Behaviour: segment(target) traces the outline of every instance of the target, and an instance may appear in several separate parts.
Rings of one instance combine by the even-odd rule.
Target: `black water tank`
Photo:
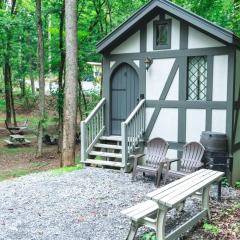
[[[222,133],[213,132],[207,131],[203,131],[201,137],[200,142],[202,143],[206,150],[206,151],[213,152],[228,152],[227,147],[227,135]]]

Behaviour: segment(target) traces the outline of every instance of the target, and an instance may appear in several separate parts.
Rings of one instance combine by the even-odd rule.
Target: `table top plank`
[[[189,189],[181,194],[180,194],[176,197],[169,200],[167,200],[169,204],[169,206],[172,206],[177,204],[183,200],[181,199],[185,199],[190,196],[194,193],[206,186],[208,186],[210,185],[218,179],[224,175],[224,173],[216,173],[216,174],[207,179],[203,181],[197,185]]]
[[[212,175],[216,173],[212,172],[205,171],[198,175],[193,176],[192,178],[186,179],[186,181],[183,181],[180,185],[170,188],[167,190],[154,196],[154,198],[155,200],[165,198],[163,197],[170,196],[174,196],[180,194],[186,190],[186,189],[190,188],[195,185],[201,181],[205,180],[206,179]]]
[[[22,135],[17,134],[15,135],[10,135],[11,138],[18,139],[22,139],[26,138]]]
[[[202,169],[200,170],[195,172],[191,174],[187,175],[184,177],[170,183],[162,187],[161,187],[154,191],[149,193],[148,195],[147,193],[147,197],[152,198],[156,195],[157,195],[168,190],[169,190],[169,188],[175,187],[181,184],[183,183],[181,182],[185,182],[188,179],[190,179],[201,174],[206,171],[206,169]]]
[[[216,176],[216,172],[211,172],[208,174],[206,174],[202,176],[198,179],[195,179],[192,181],[191,182],[189,181],[184,184],[182,184],[181,188],[177,189],[173,192],[169,194],[164,197],[160,197],[158,195],[158,199],[160,199],[161,198],[162,201],[168,201],[173,198],[180,195],[180,194],[184,193],[189,189],[191,189],[196,186],[199,186],[199,183],[201,187],[200,188],[205,185],[202,185],[202,182],[205,182],[203,183],[210,181],[211,178]]]
[[[216,171],[205,169],[204,169],[188,175],[176,181],[174,181],[178,183],[173,184],[174,182],[163,187],[155,191],[148,194],[147,197],[165,206],[172,207],[185,199],[204,187],[211,184],[219,179],[224,175],[224,173]]]

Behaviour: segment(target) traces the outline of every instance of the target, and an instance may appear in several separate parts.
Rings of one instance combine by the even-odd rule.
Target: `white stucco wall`
[[[205,131],[206,121],[206,110],[192,109],[187,109],[186,126],[186,140],[187,142],[196,141],[200,141],[200,136],[203,130],[204,131]]]
[[[213,132],[226,133],[226,110],[213,110],[212,113],[212,130]]]
[[[173,141],[177,142],[178,138],[178,109],[166,108],[162,109],[161,110],[157,120],[155,124],[152,132],[150,136],[150,139],[157,137],[160,137],[166,140],[167,141]]]
[[[188,45],[189,50],[190,49],[197,48],[203,48],[218,47],[225,46],[224,44],[218,41],[213,38],[212,38],[205,34],[191,27],[189,27]]]
[[[149,100],[159,100],[159,98],[161,94],[166,82],[170,72],[174,63],[175,59],[156,59],[158,60],[154,60],[152,65],[146,74],[146,99]]]
[[[145,123],[146,127],[146,129],[149,124],[151,118],[155,109],[153,108],[146,108],[146,119],[145,117],[146,121]]]
[[[167,15],[165,15],[165,18],[168,19],[172,19],[171,34],[171,50],[175,50],[180,48],[180,21],[179,21],[176,19]],[[159,20],[159,17],[156,17],[147,24],[147,51],[163,51],[168,50],[170,49],[157,50],[153,50],[153,24],[154,20]]]
[[[137,60],[132,61],[139,67],[140,67],[140,62],[141,61]]]
[[[139,53],[140,51],[140,31],[137,31],[136,33],[131,36],[117,47],[110,53],[112,54],[116,54],[133,53]]]
[[[112,66],[117,62],[115,61],[110,61],[110,68],[114,67]]]
[[[178,70],[175,76],[172,84],[169,91],[167,96],[166,99],[167,100],[179,100],[179,70]]]
[[[222,55],[220,56],[214,56],[213,76],[213,101],[226,101],[227,99],[227,91],[228,71],[228,55]]]

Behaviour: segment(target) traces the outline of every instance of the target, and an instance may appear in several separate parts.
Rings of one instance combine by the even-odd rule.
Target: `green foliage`
[[[88,92],[86,95],[85,95],[87,103],[86,114],[87,115],[91,112],[100,100],[101,96],[100,98],[99,94],[93,91]]]
[[[227,177],[222,177],[222,181],[221,179],[222,182],[222,186],[225,187],[229,187],[230,185]]]
[[[64,100],[64,92],[63,90],[58,88],[59,89],[52,89],[51,91],[51,95],[58,100],[53,103],[58,112],[61,113],[63,112]]]
[[[216,235],[220,232],[220,229],[216,226],[211,224],[205,223],[204,222],[203,228],[204,230],[213,234]]]
[[[4,99],[0,97],[0,112],[4,112],[5,110],[5,100]]]
[[[238,189],[240,189],[240,181],[238,181],[235,183],[235,187]]]
[[[0,90],[4,91],[2,71],[5,61],[9,58],[11,69],[14,90],[19,89],[20,83],[25,79],[36,78],[38,70],[37,55],[37,38],[35,8],[35,1],[29,0],[17,1],[16,10],[12,15],[9,5],[9,1],[0,1]],[[113,0],[101,1],[91,0],[87,1],[83,0],[78,0],[78,41],[79,47],[78,51],[79,73],[80,82],[92,73],[90,68],[85,62],[92,61],[102,62],[102,56],[96,53],[96,43],[108,34],[137,10],[150,0],[136,0],[132,1],[124,0]],[[63,0],[42,0],[42,14],[44,37],[45,63],[45,72],[54,77],[58,76],[61,60],[60,37],[60,17],[63,10]],[[232,0],[172,0],[172,1],[189,10],[221,26],[229,29],[240,35],[240,6],[239,2]],[[96,104],[100,97],[94,93],[90,93],[86,95],[86,105],[82,96],[79,100],[82,109],[85,105],[83,115],[87,115]],[[22,101],[24,108],[28,109],[33,107],[36,99],[30,93],[30,89],[27,88],[26,95]],[[57,90],[51,94],[57,98],[56,109],[61,113],[63,109],[64,92]],[[4,111],[4,100],[0,99],[0,111]],[[63,31],[63,52],[65,49],[65,28]]]
[[[240,15],[238,9],[239,11],[239,3],[238,3],[233,0],[172,0],[173,2],[178,4],[186,9],[187,9],[207,19],[216,24],[235,32],[235,33],[240,35],[240,28],[239,23]]]
[[[26,87],[25,91],[25,95],[21,98],[22,102],[23,109],[27,110],[31,109],[35,106],[37,99],[37,97],[33,95],[31,90],[30,87]]]
[[[156,234],[153,232],[148,233],[144,234],[142,238],[140,239],[143,240],[156,240],[157,238],[156,239]]]

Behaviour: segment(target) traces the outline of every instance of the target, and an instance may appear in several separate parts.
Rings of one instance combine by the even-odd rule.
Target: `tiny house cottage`
[[[103,98],[96,108],[82,124],[82,162],[90,164],[110,165],[127,169],[130,162],[130,156],[144,140],[144,142],[155,137],[162,137],[170,143],[171,148],[168,153],[168,157],[176,157],[183,144],[190,141],[199,141],[202,131],[213,131],[227,134],[228,142],[228,151],[233,157],[233,171],[232,175],[233,181],[240,179],[240,118],[239,114],[240,102],[240,39],[232,33],[166,0],[152,0],[106,37],[97,46],[97,51],[103,55]],[[96,155],[105,158],[105,160],[95,160]]]

